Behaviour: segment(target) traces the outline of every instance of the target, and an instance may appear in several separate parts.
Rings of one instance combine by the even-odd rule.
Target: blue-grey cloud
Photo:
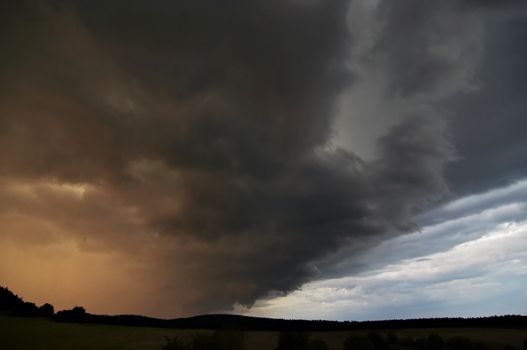
[[[320,313],[330,319],[370,319],[469,316],[482,316],[491,314],[518,313],[527,306],[527,300],[522,292],[526,280],[527,256],[525,252],[527,241],[527,218],[524,201],[521,206],[501,205],[470,215],[447,219],[440,224],[424,227],[422,232],[397,238],[384,242],[364,256],[367,261],[364,267],[347,277],[340,277],[307,284],[302,290],[285,297],[256,304],[252,314],[272,315],[278,317],[288,314],[299,314],[307,318],[313,318]]]

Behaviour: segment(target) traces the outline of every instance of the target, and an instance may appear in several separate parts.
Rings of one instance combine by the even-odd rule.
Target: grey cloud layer
[[[350,130],[338,130],[341,135],[338,143],[371,157],[375,143],[352,128],[362,122],[374,137],[379,135],[390,126],[398,123],[409,114],[433,111],[440,114],[449,126],[450,139],[457,149],[457,161],[448,164],[446,174],[451,189],[455,195],[466,195],[505,185],[526,176],[525,140],[527,100],[526,71],[525,29],[527,17],[527,4],[523,1],[444,1],[431,3],[417,0],[406,0],[397,2],[381,1],[373,10],[370,2],[353,1],[350,27],[358,45],[351,46],[355,54],[351,59],[359,80],[349,94],[344,94],[342,100],[343,108],[338,125]],[[353,115],[357,107],[362,116]]]
[[[481,316],[492,314],[513,313],[525,304],[523,289],[526,277],[525,268],[527,261],[525,246],[527,241],[526,180],[513,185],[457,200],[431,212],[431,216],[443,216],[448,213],[440,223],[423,227],[422,232],[398,237],[384,242],[373,249],[356,257],[354,265],[361,259],[365,266],[355,274],[345,277],[313,282],[278,301],[258,302],[250,313],[257,315],[266,314],[281,318],[291,312],[305,318],[312,318],[322,315],[328,318],[345,319],[371,319],[461,316]],[[504,194],[513,192],[522,193],[514,198],[505,198]],[[453,207],[464,207],[462,212],[449,212]],[[354,267],[348,266],[349,272]]]
[[[501,11],[497,11],[496,2],[485,14],[491,18],[487,27],[484,45],[486,49],[478,68],[478,91],[464,98],[455,97],[449,106],[454,110],[451,124],[452,128],[452,140],[456,145],[462,161],[447,169],[447,176],[454,192],[462,194],[472,193],[500,186],[525,177],[527,173],[527,141],[525,130],[527,130],[527,68],[526,64],[527,54],[524,43],[527,37],[525,29],[527,25],[527,3],[520,1],[508,1],[508,6],[504,6]]]
[[[377,159],[368,163],[347,150],[328,150],[336,96],[354,81],[348,66],[353,41],[346,24],[348,1],[179,1],[137,2],[77,1],[64,8],[53,2],[41,6],[27,5],[11,11],[3,27],[2,51],[11,53],[1,61],[7,89],[0,93],[0,174],[7,179],[93,185],[76,203],[49,202],[79,220],[43,213],[42,217],[83,236],[92,235],[112,249],[117,246],[142,245],[160,234],[173,244],[173,257],[163,255],[159,262],[170,272],[163,274],[169,295],[189,288],[194,296],[180,311],[193,312],[225,308],[235,302],[249,304],[271,291],[288,292],[319,275],[318,264],[344,244],[356,247],[383,234],[410,230],[412,216],[448,191],[442,169],[455,155],[443,120],[435,109],[420,105],[379,140]],[[458,61],[418,54],[398,42],[426,43],[429,23],[454,14],[452,8],[411,2],[398,8],[388,2],[380,4],[379,15],[386,23],[386,36],[374,50],[384,54],[389,74],[402,74],[390,87],[408,101],[421,94],[444,96],[445,85],[465,86],[468,78],[457,70]],[[109,229],[89,228],[82,223],[99,219],[97,198],[133,217],[124,226],[106,218]],[[416,36],[405,17],[418,18]],[[392,42],[387,33],[399,33],[407,39]],[[404,63],[416,69],[401,70]],[[125,226],[135,222],[134,230]]]

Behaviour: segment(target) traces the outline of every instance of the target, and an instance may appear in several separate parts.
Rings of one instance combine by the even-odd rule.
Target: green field
[[[0,349],[5,350],[63,350],[94,350],[103,349],[108,350],[129,349],[160,350],[165,342],[165,337],[178,337],[188,339],[195,334],[208,331],[165,329],[99,325],[89,325],[56,323],[46,319],[28,318],[15,318],[0,316]],[[527,330],[503,329],[482,329],[468,328],[466,329],[418,329],[398,330],[394,332],[399,336],[424,337],[431,333],[436,333],[445,338],[456,336],[462,336],[485,343],[495,349],[502,349],[505,344],[510,344],[518,350],[522,349],[523,341],[527,336]],[[271,332],[247,332],[246,346],[248,350],[272,350],[276,345],[277,333]],[[331,350],[341,350],[344,339],[351,334],[360,335],[366,335],[367,331],[351,331],[347,332],[311,332],[311,338],[319,338],[326,341]],[[382,335],[387,332],[379,331]]]

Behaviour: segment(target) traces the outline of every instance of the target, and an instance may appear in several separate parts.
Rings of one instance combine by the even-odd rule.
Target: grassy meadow
[[[195,334],[209,332],[202,330],[186,330],[100,325],[56,323],[43,318],[16,318],[0,316],[0,350],[97,350],[118,350],[122,349],[143,350],[161,350],[165,342],[166,337],[179,337],[184,340],[188,340]],[[522,349],[524,340],[527,336],[527,330],[505,329],[481,329],[473,328],[447,329],[412,329],[391,331],[400,337],[425,337],[432,333],[436,333],[445,338],[456,336],[466,337],[483,343],[495,349],[502,350],[505,344],[510,344],[518,350]],[[277,343],[277,332],[247,332],[246,345],[247,350],[271,350],[275,348]],[[319,338],[326,342],[330,350],[341,350],[344,340],[350,335],[367,335],[367,331],[340,331],[338,332],[311,332],[311,339]],[[384,335],[389,332],[377,331]]]

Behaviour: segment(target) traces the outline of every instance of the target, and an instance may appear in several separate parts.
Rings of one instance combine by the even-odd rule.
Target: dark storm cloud
[[[10,54],[3,57],[1,71],[9,88],[0,92],[0,175],[23,183],[48,182],[90,186],[71,206],[60,201],[50,202],[68,218],[47,211],[44,204],[51,195],[41,191],[14,205],[21,211],[36,207],[37,214],[83,238],[91,235],[114,249],[124,241],[147,248],[159,235],[167,240],[159,259],[167,272],[162,275],[169,295],[188,293],[180,311],[193,312],[226,308],[236,302],[248,304],[272,291],[288,292],[321,274],[319,263],[343,245],[351,245],[350,253],[386,234],[412,230],[411,217],[448,191],[442,169],[455,156],[440,112],[421,104],[380,139],[377,160],[368,163],[350,152],[328,148],[336,96],[354,80],[348,68],[351,39],[346,25],[348,1],[85,1],[71,2],[65,9],[60,2],[33,3],[20,10],[10,9],[9,21],[3,27],[1,50]],[[427,5],[415,1],[396,6],[390,2],[381,3],[379,13],[387,26],[374,50],[390,76],[390,93],[410,100],[420,95],[431,101],[467,88],[469,54],[453,59],[441,49],[430,51],[429,35],[450,39],[462,25],[448,29],[438,23],[454,14],[446,5]],[[109,229],[84,224],[101,219]],[[97,200],[104,201],[104,214],[97,210]],[[112,205],[119,215],[112,215]]]
[[[452,140],[456,144],[461,161],[451,165],[447,170],[447,176],[454,192],[461,194],[472,193],[504,185],[527,176],[527,140],[526,136],[527,124],[527,51],[524,44],[527,39],[527,3],[518,1],[511,1],[507,11],[501,12],[501,16],[488,15],[492,20],[488,26],[485,41],[486,50],[478,68],[478,92],[462,98],[455,98],[450,104],[455,113],[452,119]]]
[[[189,294],[179,311],[203,311],[227,307],[236,301],[250,303],[270,290],[289,291],[314,276],[313,260],[330,252],[352,232],[363,235],[380,231],[369,221],[375,221],[364,202],[369,195],[361,192],[355,163],[361,163],[350,155],[316,155],[315,148],[323,146],[329,137],[333,99],[351,76],[345,67],[349,42],[345,20],[346,3],[341,1],[301,2],[268,1],[240,2],[187,2],[157,2],[153,5],[140,2],[79,2],[66,9],[53,3],[14,13],[8,40],[3,51],[8,52],[3,71],[11,88],[1,94],[2,145],[0,172],[7,177],[96,185],[96,194],[92,189],[69,207],[53,200],[55,195],[38,192],[25,201],[11,201],[10,208],[25,209],[84,239],[88,236],[113,248],[127,236],[131,245],[143,243],[136,232],[102,216],[92,198],[99,198],[126,213],[129,208],[139,222],[138,227],[146,236],[160,233],[174,238],[174,257],[160,262],[175,271],[165,282],[175,295]],[[109,216],[133,222],[115,212]],[[52,214],[43,204],[54,205]]]
[[[99,167],[114,167],[110,173],[119,172],[129,158],[157,158],[179,167],[198,167],[222,171],[227,166],[253,174],[265,171],[325,141],[329,131],[328,113],[332,98],[349,78],[343,62],[348,43],[344,18],[345,1],[323,2],[308,6],[298,2],[275,1],[246,3],[210,2],[159,2],[154,5],[141,2],[131,3],[79,2],[77,10],[60,14],[46,7],[46,18],[37,20],[27,29],[21,29],[14,46],[5,49],[11,52],[10,63],[18,67],[11,75],[13,80],[19,80],[22,73],[53,91],[39,103],[43,105],[53,98],[66,100],[62,104],[83,110],[84,116],[73,120],[65,116],[53,116],[54,130],[63,125],[65,134],[74,127],[97,133],[104,150],[86,149],[89,140],[59,140],[72,143],[71,157],[76,149]],[[42,163],[53,164],[53,154],[43,154]],[[34,40],[39,36],[50,36],[54,41]],[[33,117],[32,124],[42,118]]]
[[[521,42],[525,42],[526,3],[519,1],[493,2],[451,1],[433,2],[408,0],[404,1],[382,1],[372,11],[363,3],[355,8],[364,11],[362,18],[351,17],[363,26],[351,28],[362,46],[355,50],[359,55],[353,58],[355,68],[364,81],[377,79],[373,86],[363,83],[375,99],[373,111],[384,111],[393,120],[404,120],[391,134],[394,142],[389,148],[383,145],[386,136],[377,142],[377,148],[391,150],[393,163],[381,158],[375,162],[384,170],[380,184],[389,184],[379,192],[389,194],[380,203],[398,218],[404,208],[398,207],[398,200],[411,198],[413,194],[411,183],[417,179],[430,179],[429,186],[444,194],[449,186],[453,191],[445,198],[483,191],[510,183],[525,176],[525,88],[525,59]],[[416,143],[407,148],[401,147],[408,136],[398,135],[394,131],[407,125],[408,115],[428,115],[435,125],[427,125],[432,134],[442,129],[454,145],[455,149],[444,143],[443,147],[437,147],[442,141]],[[357,254],[343,249],[340,253],[330,256],[326,268],[330,276],[346,275],[353,271],[363,271],[374,264],[368,257],[369,249]],[[423,174],[412,166],[423,161],[406,161],[414,149],[416,155],[432,154],[425,148],[432,144],[442,153],[428,159],[444,159],[445,154],[455,155],[455,161],[448,163],[448,178],[430,176],[425,166]],[[405,192],[398,197],[388,190],[401,174],[405,174]],[[371,122],[391,125],[381,118],[371,115]],[[413,134],[414,138],[427,138],[425,129]],[[442,221],[437,212],[432,212],[429,219]],[[394,258],[404,258],[406,253],[397,251]],[[366,254],[365,262],[360,258],[346,256]],[[416,189],[414,200],[419,201],[420,189]],[[467,232],[468,228],[455,227],[460,233]],[[410,164],[408,170],[400,164]],[[410,250],[419,255],[420,249]],[[375,78],[379,71],[382,78]],[[368,97],[367,93],[356,95]],[[442,173],[436,166],[436,173]]]
[[[405,99],[418,97],[427,102],[438,100],[468,88],[471,84],[475,60],[480,49],[478,36],[481,25],[481,18],[478,14],[460,10],[461,1],[428,2],[419,0],[405,0],[398,2],[382,1],[379,7],[378,15],[384,26],[370,55],[382,65],[388,79],[388,94],[397,97]]]
[[[525,134],[526,127],[527,73],[525,42],[526,38],[527,4],[523,1],[453,1],[430,2],[415,0],[405,0],[396,2],[382,1],[375,13],[375,18],[380,24],[371,49],[364,54],[363,61],[375,67],[374,71],[382,71],[386,80],[386,97],[403,104],[404,108],[414,108],[424,104],[447,115],[452,140],[457,149],[458,161],[450,163],[447,170],[447,180],[453,192],[457,195],[475,193],[501,186],[522,178],[527,174],[527,165],[524,155],[527,149]]]

